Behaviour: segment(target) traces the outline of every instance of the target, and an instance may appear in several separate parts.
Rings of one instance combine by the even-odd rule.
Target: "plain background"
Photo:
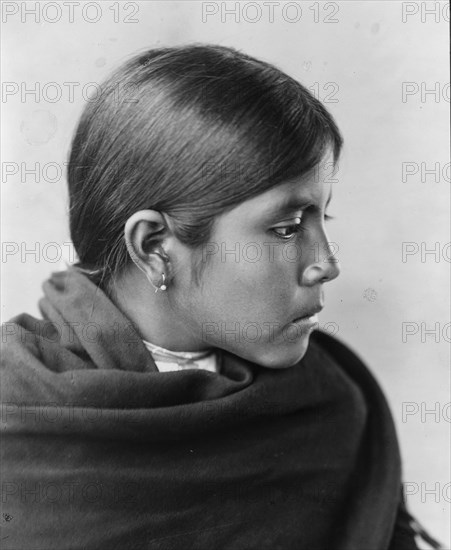
[[[24,311],[36,315],[43,279],[61,267],[62,251],[70,262],[65,179],[54,166],[66,162],[71,137],[91,83],[99,83],[112,69],[138,51],[157,46],[204,42],[231,46],[273,63],[316,92],[337,120],[346,140],[329,213],[338,218],[329,225],[329,239],[339,244],[340,278],[326,286],[326,307],[319,322],[336,324],[338,335],[364,358],[383,388],[391,406],[400,439],[409,509],[432,534],[450,548],[450,446],[449,323],[449,187],[448,130],[449,108],[448,30],[446,2],[274,2],[272,20],[268,6],[251,2],[116,2],[102,1],[98,7],[81,2],[74,9],[74,22],[70,22],[67,8],[56,22],[57,10],[46,1],[38,5],[40,23],[32,13],[24,18],[23,3],[3,2],[19,12],[7,16],[3,28],[3,70],[4,92],[3,96],[2,231],[2,321]],[[38,96],[21,94],[27,89],[35,88],[38,82]],[[78,83],[71,98],[67,82]],[[26,174],[24,170],[36,168],[40,175]],[[423,171],[436,167],[438,176]],[[35,2],[27,2],[27,9],[36,9]],[[424,330],[439,329],[435,337]],[[25,253],[31,249],[39,250],[37,255]],[[403,169],[413,173],[403,178]],[[403,257],[403,245],[409,254]]]

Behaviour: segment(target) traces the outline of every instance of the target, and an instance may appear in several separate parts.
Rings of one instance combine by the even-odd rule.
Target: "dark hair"
[[[318,100],[302,85],[272,65],[226,47],[196,44],[180,47],[153,49],[136,56],[115,71],[102,86],[100,96],[86,105],[73,139],[68,168],[71,237],[82,267],[101,271],[104,282],[131,262],[123,236],[125,221],[137,210],[151,208],[164,213],[172,220],[175,234],[180,241],[196,250],[210,239],[216,217],[237,205],[293,177],[303,176],[319,163],[330,146],[336,163],[342,146],[342,137],[332,117]]]

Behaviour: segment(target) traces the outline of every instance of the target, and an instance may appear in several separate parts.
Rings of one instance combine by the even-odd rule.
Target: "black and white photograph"
[[[449,3],[444,1],[361,0],[235,1],[171,0],[125,1],[40,1],[1,1],[1,314],[0,549],[8,550],[451,550],[450,148]]]

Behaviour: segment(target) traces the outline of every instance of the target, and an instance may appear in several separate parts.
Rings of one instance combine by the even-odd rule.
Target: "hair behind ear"
[[[102,92],[97,100],[86,105],[73,139],[68,168],[71,237],[82,265],[92,270],[102,269],[106,281],[130,263],[123,235],[125,223],[137,210],[152,209],[170,216],[175,236],[194,251],[209,241],[216,216],[292,177],[300,177],[320,162],[327,148],[331,146],[337,160],[343,140],[332,117],[306,88],[275,67],[230,48],[212,45],[191,45],[180,47],[155,49],[136,56],[116,70],[102,85]],[[132,94],[116,93],[131,88]]]

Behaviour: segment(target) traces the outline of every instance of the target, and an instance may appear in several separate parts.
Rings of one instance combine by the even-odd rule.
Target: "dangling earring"
[[[162,274],[162,283],[159,288],[158,286],[155,291],[156,294],[158,291],[159,290],[164,291],[168,288],[167,287],[165,283],[165,276],[163,272]]]

